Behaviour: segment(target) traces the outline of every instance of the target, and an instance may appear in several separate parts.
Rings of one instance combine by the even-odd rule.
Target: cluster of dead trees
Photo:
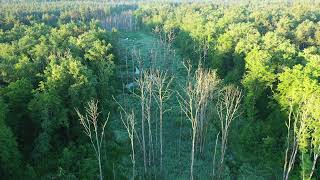
[[[132,10],[127,10],[129,11],[124,11],[118,14],[112,14],[108,16],[102,18],[103,21],[102,22],[106,29],[111,30],[114,28],[118,29],[116,30],[127,31],[135,31],[139,30],[138,20],[137,17],[135,17]]]
[[[157,26],[153,29],[153,33],[159,37],[157,42],[156,43],[160,46],[163,51],[163,52],[159,54],[163,56],[158,59],[160,59],[164,62],[166,67],[164,68],[166,69],[171,73],[169,74],[174,74],[174,68],[176,61],[176,52],[174,48],[172,48],[173,46],[173,44],[176,38],[176,35],[173,29],[166,31],[164,31],[161,27]],[[168,58],[170,54],[174,58]]]
[[[140,123],[141,125],[139,134],[142,140],[141,144],[144,173],[148,173],[151,167],[160,164],[160,170],[164,171],[163,162],[163,151],[165,142],[163,139],[163,114],[171,108],[165,108],[164,103],[170,98],[173,93],[177,95],[181,108],[184,113],[186,118],[191,122],[192,136],[191,161],[190,170],[191,174],[190,176],[193,180],[193,170],[196,148],[201,155],[204,152],[209,124],[215,110],[218,117],[220,127],[216,127],[219,131],[215,139],[218,143],[219,135],[221,135],[219,147],[220,151],[218,154],[220,158],[216,158],[218,144],[216,143],[214,160],[213,167],[213,176],[219,179],[223,178],[224,166],[224,162],[231,122],[241,114],[239,110],[242,96],[242,92],[236,87],[231,85],[220,88],[220,80],[215,71],[205,69],[199,65],[195,72],[192,72],[192,68],[190,64],[185,66],[188,73],[188,77],[185,85],[180,92],[176,90],[176,93],[170,88],[173,78],[168,76],[168,74],[157,70],[153,71],[151,70],[143,72],[137,80],[139,91],[135,95],[139,98],[140,106]],[[133,143],[134,135],[134,122],[132,122],[132,117],[136,117],[135,113],[131,109],[131,114],[123,108],[121,108],[126,116],[123,121],[128,132],[129,137]],[[155,108],[158,116],[156,119],[153,115]],[[159,159],[159,163],[154,161]],[[153,107],[156,103],[156,108]]]
[[[241,89],[232,85],[223,86],[215,70],[208,70],[203,68],[201,64],[195,69],[188,63],[184,64],[188,75],[174,82],[181,85],[179,89],[172,87],[175,74],[173,70],[168,74],[168,66],[165,71],[155,65],[161,61],[167,61],[168,54],[163,53],[163,59],[153,47],[150,52],[150,59],[149,68],[144,69],[146,61],[141,56],[141,52],[134,49],[131,56],[131,63],[127,52],[125,56],[126,77],[126,84],[134,84],[136,87],[132,89],[131,94],[127,94],[123,91],[126,96],[135,96],[139,103],[139,107],[130,107],[129,102],[120,102],[114,98],[120,108],[120,119],[126,130],[130,141],[132,168],[132,179],[134,179],[139,175],[146,176],[157,176],[156,174],[165,174],[166,170],[164,161],[166,140],[163,133],[171,130],[164,128],[165,121],[164,114],[171,109],[166,102],[170,99],[179,103],[181,111],[184,115],[184,118],[191,122],[191,150],[190,179],[194,178],[194,170],[195,154],[203,155],[206,149],[205,145],[208,144],[208,139],[213,139],[215,142],[213,161],[212,177],[215,179],[224,179],[224,164],[228,143],[228,137],[232,121],[241,115],[240,106],[242,95]],[[99,168],[101,169],[100,151],[101,145],[94,143],[89,131],[94,120],[86,120],[99,114],[92,115],[91,107],[96,107],[95,103],[89,102],[87,109],[87,115],[83,115],[77,111],[86,133],[89,136],[97,155],[99,163]],[[162,33],[156,29],[154,30],[160,37],[160,44],[170,44],[161,46],[164,52],[172,53],[171,46],[174,39],[174,33],[166,33],[161,37]],[[209,136],[208,130],[210,124],[214,125],[217,133]],[[142,165],[143,173],[136,170],[138,160]],[[102,136],[95,141],[101,141]],[[129,80],[129,76],[135,77]],[[93,132],[97,132],[94,127]],[[132,64],[131,68],[128,67]],[[104,129],[105,123],[102,128]]]
[[[213,114],[213,110],[215,109],[218,116],[218,120],[220,123],[220,127],[215,127],[219,130],[216,136],[216,142],[214,151],[212,176],[216,179],[223,179],[225,154],[226,154],[228,136],[230,129],[231,122],[235,119],[240,116],[241,112],[239,110],[242,97],[242,92],[237,87],[230,85],[223,87],[219,87],[220,81],[215,71],[203,69],[200,64],[196,71],[192,74],[192,68],[189,63],[186,67],[188,74],[188,79],[183,93],[178,93],[180,100],[180,106],[188,120],[191,122],[192,134],[192,145],[191,156],[190,175],[190,179],[193,179],[193,169],[196,150],[197,148],[200,155],[204,152],[204,147],[206,143],[207,132],[209,124],[209,121]],[[217,158],[216,157],[218,145],[218,140],[221,133],[220,154],[219,161],[216,162]]]
[[[140,77],[136,79],[138,86],[138,92],[134,92],[133,95],[139,99],[140,109],[133,109],[129,110],[124,107],[118,102],[118,103],[121,108],[121,119],[128,133],[132,150],[133,178],[136,176],[135,171],[135,150],[134,139],[137,138],[141,146],[144,174],[151,174],[152,168],[156,168],[156,165],[160,164],[160,171],[163,171],[163,149],[164,145],[163,134],[163,116],[168,110],[164,104],[168,100],[172,93],[170,87],[173,77],[169,77],[167,73],[156,70],[151,70],[147,71],[141,72]],[[141,126],[140,128],[135,126],[138,122]],[[135,118],[139,116],[139,119]]]
[[[214,137],[215,141],[212,171],[212,179],[224,179],[225,159],[228,143],[228,138],[231,127],[231,123],[241,115],[240,107],[242,96],[242,91],[237,87],[233,85],[221,86],[221,81],[214,70],[206,70],[200,64],[194,72],[192,67],[189,62],[185,67],[187,71],[187,79],[181,89],[174,91],[171,87],[174,78],[166,73],[159,70],[150,70],[142,72],[136,80],[138,87],[138,92],[133,93],[139,100],[140,110],[124,107],[115,99],[121,109],[120,118],[126,130],[130,140],[132,167],[132,179],[136,179],[136,148],[140,146],[143,162],[144,175],[152,175],[152,170],[159,166],[161,172],[166,171],[163,163],[165,143],[163,132],[170,129],[163,129],[164,114],[171,109],[164,104],[175,94],[179,101],[180,107],[186,118],[191,124],[191,150],[190,179],[194,179],[194,168],[195,154],[197,153],[201,155],[204,151],[208,135],[207,135],[209,124],[219,124],[214,128],[218,130]],[[283,170],[283,180],[289,179],[290,173],[294,166],[298,152],[299,144],[302,142],[306,132],[308,119],[310,115],[313,103],[312,98],[307,101],[303,102],[296,108],[292,103],[289,108],[287,127],[287,147],[285,153],[285,160]],[[103,178],[101,155],[101,151],[104,135],[104,131],[109,118],[100,124],[99,121],[98,101],[91,100],[85,109],[85,114],[80,113],[78,109],[76,110],[85,133],[89,138],[95,153],[98,163],[100,180]],[[311,171],[303,177],[312,178],[319,155],[319,146],[315,147]],[[215,112],[217,116],[214,123],[211,122]],[[142,127],[136,127],[138,122]],[[138,145],[134,144],[137,140]]]
[[[208,128],[214,112],[218,115],[218,119],[220,126],[215,128],[220,132],[215,136],[216,145],[213,160],[213,177],[217,179],[223,179],[224,165],[224,161],[227,148],[228,136],[232,121],[240,115],[240,104],[242,96],[241,89],[231,85],[220,88],[221,81],[214,70],[207,70],[200,66],[193,72],[190,63],[186,67],[188,74],[185,86],[179,91],[174,92],[170,85],[173,83],[173,77],[168,76],[167,72],[162,72],[158,70],[152,70],[141,72],[140,76],[136,79],[138,86],[138,91],[133,93],[139,100],[140,107],[137,109],[133,108],[129,109],[128,106],[124,106],[115,99],[121,109],[120,118],[127,132],[130,142],[132,166],[132,180],[137,176],[136,167],[136,153],[140,150],[142,157],[144,173],[142,174],[152,176],[152,172],[155,172],[155,168],[160,168],[160,172],[165,172],[164,157],[165,140],[162,132],[170,130],[163,128],[164,114],[171,109],[164,105],[169,98],[176,98],[171,95],[175,94],[179,101],[181,108],[185,115],[186,119],[190,121],[192,133],[191,137],[192,143],[191,152],[190,175],[191,180],[194,176],[193,172],[196,152],[200,154],[204,153],[207,137]],[[97,104],[94,100],[88,103],[87,114],[83,116],[78,110],[77,112],[85,131],[93,145],[99,165],[99,169],[101,169],[100,151],[104,130],[106,123],[103,124],[101,134],[97,126],[97,120],[99,113],[97,109]],[[219,158],[215,157],[219,154]]]

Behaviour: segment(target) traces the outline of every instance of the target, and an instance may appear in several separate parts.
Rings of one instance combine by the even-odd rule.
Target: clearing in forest
[[[187,79],[187,71],[184,65],[185,60],[180,53],[179,50],[160,40],[159,36],[149,33],[140,31],[138,32],[121,32],[116,47],[118,52],[119,62],[117,72],[123,86],[123,92],[115,98],[128,111],[134,110],[136,118],[136,129],[139,139],[135,146],[136,156],[136,172],[140,174],[144,172],[143,163],[143,155],[141,147],[141,117],[140,100],[128,89],[128,85],[132,85],[134,92],[139,94],[138,87],[135,83],[141,72],[152,69],[168,73],[169,77],[174,77],[170,87],[173,94],[165,104],[165,108],[171,110],[164,114],[163,125],[163,166],[164,171],[160,176],[169,179],[188,179],[190,176],[190,160],[192,133],[191,124],[186,118],[180,107],[177,92],[182,93]],[[197,177],[204,179],[209,179],[208,175],[212,174],[212,166],[216,128],[210,127],[206,138],[208,139],[203,154],[200,156],[196,154],[194,165],[194,171],[197,172]],[[148,167],[149,172],[160,177],[159,164],[159,135],[158,114],[155,109],[152,115],[152,129],[154,144],[153,164]],[[246,163],[240,169],[240,177],[251,177],[255,179],[260,179],[253,171],[254,167],[249,167]],[[122,143],[126,143],[127,133],[124,131],[116,131],[116,136]],[[127,169],[128,177],[131,172],[131,166],[129,156],[124,165]],[[119,116],[117,117],[114,126],[124,129]],[[157,106],[156,102],[153,102],[155,108]],[[147,131],[146,125],[144,130]]]
[[[137,124],[136,125],[138,134],[140,139],[141,133],[140,119],[141,113],[139,99],[128,90],[128,84],[133,84],[138,76],[137,69],[140,73],[147,70],[153,69],[168,73],[168,76],[174,78],[170,88],[173,94],[164,106],[171,110],[164,114],[163,125],[163,157],[164,177],[173,178],[181,177],[181,179],[185,179],[189,177],[191,142],[191,133],[190,122],[187,121],[181,111],[176,92],[181,92],[181,89],[187,77],[187,71],[183,64],[183,59],[178,50],[174,49],[167,44],[161,41],[156,35],[143,32],[121,32],[117,46],[119,57],[119,66],[118,73],[123,85],[123,93],[116,97],[117,101],[129,110],[133,108],[135,111]],[[212,163],[212,150],[213,146],[207,145],[209,150],[204,161],[196,161],[195,168],[200,175],[210,174],[211,171],[209,167]],[[137,145],[138,164],[137,162],[137,172],[143,172],[143,167],[142,152]],[[159,174],[158,169],[153,167],[159,167],[158,158],[158,148],[154,148],[155,152],[154,166],[149,169],[154,174]],[[154,135],[154,146],[158,147],[158,129],[156,124],[152,130]],[[157,121],[157,113],[154,114],[155,121]],[[121,122],[117,122],[117,126],[122,126]],[[130,167],[127,172],[130,173]],[[153,122],[153,125],[158,122]],[[121,136],[126,136],[122,134]]]

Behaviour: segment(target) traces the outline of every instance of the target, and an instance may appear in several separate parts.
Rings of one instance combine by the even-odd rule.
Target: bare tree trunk
[[[145,140],[145,134],[144,129],[145,113],[144,115],[145,110],[144,99],[141,100],[142,104],[141,102],[141,106],[142,120],[141,118],[142,123],[141,127],[142,129],[142,133],[143,153],[144,169],[145,173],[147,172],[146,165],[146,155]]]
[[[291,171],[293,167],[295,162],[296,156],[298,149],[298,145],[296,140],[293,144],[293,150],[290,156],[290,157],[287,168],[285,171],[284,180],[288,180],[289,178],[290,171]]]
[[[316,166],[317,160],[319,156],[319,154],[314,154],[313,164],[312,167],[311,171],[309,175],[309,179],[313,178],[312,177]]]
[[[94,129],[96,141],[96,147],[99,147],[97,148],[98,154],[97,152],[98,160],[99,168],[100,176],[100,180],[103,180],[103,176],[101,162],[101,154],[100,149],[101,149],[99,145],[99,142],[97,126],[94,126],[95,131]]]
[[[180,98],[179,102],[182,110],[185,114],[187,118],[191,123],[192,133],[192,145],[191,156],[190,179],[193,179],[193,167],[194,163],[195,145],[199,127],[199,123],[203,117],[201,113],[205,107],[206,109],[207,102],[213,94],[219,82],[216,73],[213,71],[206,71],[200,67],[200,64],[193,77],[191,74],[191,67],[190,63],[187,67],[185,64],[185,66],[188,72],[188,78],[186,86],[184,89],[185,93],[186,94],[182,95],[178,92],[177,92]]]
[[[160,114],[159,113],[160,124],[159,122],[160,126],[160,131],[159,129],[160,133],[160,169],[162,173],[163,167],[162,163],[163,159],[163,125],[162,127],[163,121],[163,115],[162,102],[160,102],[161,104],[159,108]]]
[[[220,132],[219,132],[216,137],[215,145],[214,149],[213,164],[212,174],[212,178],[215,178],[215,168],[216,156],[218,141]]]
[[[151,123],[151,114],[152,96],[152,86],[153,86],[151,78],[151,72],[150,73],[144,75],[146,76],[145,78],[147,98],[146,107],[147,118],[148,126],[148,154],[149,152],[148,159],[148,163],[149,167],[151,166],[152,154],[152,150],[153,142],[152,138]]]
[[[287,144],[283,174],[283,180],[288,180],[290,172],[293,168],[298,150],[299,145],[298,143],[301,136],[307,129],[306,119],[308,118],[310,111],[307,105],[305,110],[303,107],[304,106],[309,103],[307,102],[302,102],[298,104],[298,108],[294,111],[293,107],[293,103],[291,101],[289,112],[287,127],[288,131],[287,140]],[[294,118],[293,125],[293,131],[292,129],[293,135],[293,142],[291,146],[290,144],[290,140],[291,126],[290,127],[292,117]],[[290,157],[288,157],[288,153],[290,148],[292,149]]]
[[[98,111],[98,101],[94,100],[92,100],[87,103],[86,112],[85,116],[81,114],[77,108],[76,112],[79,118],[81,124],[83,125],[85,134],[88,136],[95,152],[96,157],[98,161],[99,170],[99,174],[100,180],[103,180],[103,176],[101,160],[101,148],[104,137],[104,130],[109,118],[109,114],[103,125],[99,131],[98,118],[100,113]],[[93,132],[94,134],[95,137],[93,137]]]
[[[194,154],[195,150],[194,152],[195,146],[195,140],[196,136],[195,138],[196,134],[196,127],[193,131],[192,140],[192,146],[191,159],[190,174],[191,172],[190,177],[191,180],[192,180],[194,179],[193,174],[194,159]]]
[[[180,126],[179,139],[179,143],[178,147],[179,147],[178,151],[178,155],[179,159],[178,157],[180,167],[181,165],[181,146],[182,132],[182,111],[180,111]],[[180,172],[181,174],[181,169]]]
[[[131,153],[132,169],[132,180],[136,179],[135,178],[135,154],[134,141],[135,135],[137,136],[137,134],[135,128],[136,121],[135,120],[135,114],[133,110],[129,114],[118,101],[114,98],[113,98],[117,104],[118,104],[125,116],[125,118],[123,118],[123,116],[121,112],[120,113],[120,118],[126,130],[127,130],[128,136],[130,140],[131,144],[131,148],[132,154]],[[138,141],[139,141],[139,137],[137,137]]]
[[[241,112],[239,112],[240,104],[242,97],[242,92],[237,87],[231,86],[226,86],[221,92],[218,99],[217,107],[217,111],[220,122],[221,134],[221,150],[219,168],[218,175],[218,179],[222,179],[221,178],[224,172],[224,162],[228,139],[229,129],[232,121],[241,115]]]
[[[168,79],[167,73],[163,73],[159,71],[156,71],[154,75],[154,81],[156,89],[156,95],[155,93],[156,99],[156,101],[158,105],[159,111],[159,126],[160,151],[160,170],[162,173],[163,167],[163,122],[163,114],[169,109],[164,109],[164,102],[169,99],[169,98],[171,95],[169,86],[170,86],[173,79],[173,77],[169,78]]]
[[[144,126],[145,116],[145,92],[144,88],[145,88],[143,83],[142,74],[139,81],[139,84],[141,93],[140,97],[141,101],[141,124],[142,138],[143,154],[144,170],[145,173],[147,173],[146,160],[146,153],[145,136],[145,130],[144,132],[145,128]]]
[[[140,97],[141,108],[142,126],[143,156],[144,163],[145,173],[147,173],[147,163],[150,168],[153,152],[153,142],[152,138],[151,121],[151,108],[152,104],[153,88],[153,79],[152,81],[153,74],[150,72],[141,72],[140,78],[137,81],[140,88],[140,94],[136,96]],[[146,148],[145,142],[144,121],[147,120],[148,126],[148,152]],[[147,152],[148,154],[148,163],[147,160]]]
[[[283,180],[287,179],[288,173],[289,173],[287,168],[288,164],[288,155],[290,147],[290,142],[291,126],[291,121],[292,113],[293,109],[291,105],[288,117],[288,123],[286,123],[287,129],[287,147],[285,153],[285,160],[283,170]]]

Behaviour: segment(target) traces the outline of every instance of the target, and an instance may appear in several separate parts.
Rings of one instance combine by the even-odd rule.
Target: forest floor
[[[152,119],[154,121],[152,125],[154,148],[153,155],[154,159],[148,170],[151,174],[158,176],[154,179],[189,179],[190,175],[191,149],[191,124],[181,112],[176,92],[182,92],[182,88],[187,78],[187,71],[183,64],[183,58],[177,49],[168,48],[168,44],[160,42],[159,37],[153,34],[141,32],[121,32],[116,46],[118,51],[119,59],[119,68],[117,71],[123,85],[123,92],[115,98],[128,111],[134,110],[137,122],[136,126],[138,135],[141,142],[141,112],[139,100],[135,95],[126,89],[125,86],[135,81],[134,74],[137,66],[140,71],[148,69],[156,69],[167,72],[174,79],[171,87],[173,94],[166,104],[168,108],[172,108],[169,112],[165,114],[163,124],[163,149],[164,153],[163,162],[163,173],[160,174],[159,131],[158,125],[156,121],[158,121],[158,116],[155,101],[154,103]],[[211,179],[215,138],[216,130],[212,126],[208,131],[207,142],[204,153],[200,156],[196,154],[194,166],[195,179]],[[127,144],[130,151],[126,130],[118,117],[116,122],[113,122],[114,129],[123,129],[116,132],[116,140],[120,143]],[[137,142],[135,147],[136,155],[136,172],[141,175],[143,171],[143,157],[141,147]],[[236,175],[236,179],[266,179],[255,175],[246,164],[240,171],[244,168],[245,170]],[[132,171],[130,156],[122,160],[122,173],[125,171],[129,178]],[[145,132],[147,141],[148,134],[147,127]],[[229,169],[225,168],[228,175]],[[226,179],[230,179],[229,175]],[[146,128],[148,123],[145,123]]]

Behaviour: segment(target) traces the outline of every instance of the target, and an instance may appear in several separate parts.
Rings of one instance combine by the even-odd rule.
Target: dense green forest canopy
[[[127,1],[1,1],[0,8],[0,179],[99,179],[188,179],[320,179],[320,168],[318,157],[320,153],[320,3],[316,1],[171,1],[167,2]],[[95,105],[100,110],[96,112],[100,122],[93,119]],[[98,132],[96,142],[91,132]],[[104,134],[96,130],[96,126],[103,129]],[[106,124],[102,121],[111,118]]]
[[[94,20],[100,13],[110,13],[107,6],[102,9],[98,9],[90,4],[81,4],[80,10],[78,5],[68,3],[38,6],[28,4],[10,5],[1,7],[0,53],[1,58],[0,69],[1,78],[0,82],[1,102],[1,140],[1,167],[0,176],[6,179],[18,179],[22,177],[33,179],[39,177],[55,177],[59,170],[55,168],[60,166],[63,171],[67,168],[82,169],[83,174],[70,174],[71,177],[86,178],[91,179],[95,177],[95,168],[91,168],[90,161],[93,161],[87,152],[87,147],[80,135],[81,131],[74,109],[76,107],[82,107],[82,103],[87,101],[94,97],[101,99],[101,106],[108,110],[111,106],[109,94],[113,94],[117,85],[114,81],[115,63],[111,41],[112,33],[105,30]],[[77,165],[71,163],[77,161]],[[23,170],[25,166],[29,168]],[[68,171],[65,176],[69,176]]]

